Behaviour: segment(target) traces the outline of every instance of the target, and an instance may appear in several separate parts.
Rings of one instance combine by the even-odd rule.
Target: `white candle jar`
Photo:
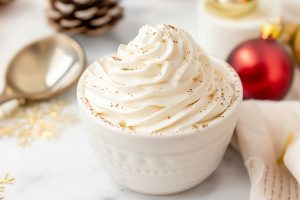
[[[205,49],[211,54],[221,59],[225,60],[229,54],[237,45],[246,40],[252,38],[258,37],[260,33],[260,29],[266,19],[272,16],[278,16],[279,5],[278,0],[262,0],[258,1],[258,5],[256,10],[251,13],[239,18],[227,18],[218,16],[212,13],[206,8],[204,0],[200,0],[197,5],[198,25],[198,40],[201,46]]]

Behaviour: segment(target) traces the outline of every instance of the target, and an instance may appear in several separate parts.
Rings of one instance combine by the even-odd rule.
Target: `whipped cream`
[[[174,132],[188,128],[195,127],[204,127],[204,124],[222,114],[229,107],[234,95],[234,90],[231,82],[232,78],[224,66],[216,65],[212,65],[210,57],[198,45],[187,32],[169,25],[160,24],[154,27],[146,25],[140,29],[138,35],[126,45],[120,45],[117,52],[111,55],[101,58],[95,62],[88,72],[84,84],[85,85],[84,94],[93,110],[100,116],[111,123],[124,128],[141,133],[155,133]]]

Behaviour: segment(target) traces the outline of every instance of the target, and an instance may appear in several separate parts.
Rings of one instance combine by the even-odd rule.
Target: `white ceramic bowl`
[[[217,118],[209,122],[207,127],[200,130],[195,130],[177,135],[168,135],[152,136],[124,133],[116,127],[110,126],[97,116],[88,105],[83,95],[84,87],[83,83],[87,75],[85,72],[79,82],[77,94],[82,119],[89,129],[85,131],[97,156],[106,167],[111,176],[120,184],[131,189],[142,193],[159,195],[177,193],[193,187],[200,183],[215,171],[221,161],[225,151],[231,139],[238,117],[238,109],[242,99],[242,88],[240,80],[234,70],[228,67],[227,64],[212,57],[213,64],[217,64],[224,65],[232,75],[232,84],[235,89],[236,95],[235,100],[231,106],[223,113],[223,117]]]

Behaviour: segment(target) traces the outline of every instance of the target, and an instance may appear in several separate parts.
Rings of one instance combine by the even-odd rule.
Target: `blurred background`
[[[122,0],[112,4],[108,3],[103,6],[91,4],[78,6],[75,0],[10,0],[0,0],[0,58],[0,91],[4,89],[6,68],[17,52],[29,43],[53,34],[60,32],[76,40],[83,48],[87,57],[86,66],[100,57],[117,50],[119,44],[127,44],[136,34],[140,27],[146,24],[155,25],[161,23],[172,24],[185,30],[191,34],[208,53],[231,63],[240,74],[241,78],[251,76],[256,82],[243,82],[245,88],[248,92],[246,98],[268,99],[275,100],[289,99],[298,100],[300,96],[299,71],[300,38],[299,34],[300,16],[300,0],[206,0]],[[110,200],[117,199],[170,199],[170,197],[153,197],[137,194],[127,190],[114,183],[103,170],[97,170],[99,164],[95,161],[83,134],[84,130],[79,122],[63,123],[58,132],[59,137],[53,144],[42,140],[49,137],[44,132],[20,134],[20,128],[10,124],[21,118],[30,121],[28,113],[37,113],[45,108],[22,108],[23,115],[19,114],[8,119],[3,119],[0,124],[0,177],[9,172],[16,179],[14,185],[6,187],[5,196],[6,200],[61,199],[96,199]],[[219,199],[237,200],[248,199],[250,186],[246,170],[239,154],[234,149],[230,148],[218,170],[204,184],[182,194],[171,196],[172,199],[204,199],[208,200]],[[266,55],[260,57],[254,56],[249,59],[264,63],[262,71],[269,75],[261,76],[260,67],[252,66],[254,72],[245,72],[250,60],[239,55],[245,49],[250,53],[261,48],[267,48]],[[58,104],[73,116],[78,116],[75,92],[75,84],[70,91],[66,91],[57,98],[67,99],[67,103]],[[78,19],[70,9],[81,10],[90,9],[86,15],[94,15],[99,20],[96,25],[92,25],[89,18]],[[242,44],[247,45],[250,39],[256,39],[262,41],[258,46],[237,48]],[[25,138],[33,142],[27,147],[19,147],[18,141]],[[261,38],[261,29],[267,23],[266,38]],[[92,36],[87,32],[100,27],[100,32]],[[266,39],[277,46],[274,48],[265,43]],[[275,22],[269,23],[270,19],[280,19],[280,23]],[[278,51],[286,53],[281,57],[276,55]],[[40,116],[32,115],[36,118],[44,118],[42,113]],[[55,124],[60,123],[60,118],[55,120]],[[265,92],[270,90],[273,88],[271,92],[264,96]],[[276,76],[268,76],[276,71]],[[281,33],[277,34],[279,24]],[[63,4],[72,4],[71,8]],[[75,31],[79,26],[84,28]],[[253,89],[252,85],[260,85]],[[49,113],[53,113],[52,106]],[[274,59],[277,64],[274,68]],[[48,104],[44,105],[49,108]]]

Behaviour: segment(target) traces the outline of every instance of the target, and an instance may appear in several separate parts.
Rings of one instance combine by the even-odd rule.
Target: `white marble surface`
[[[147,196],[133,192],[114,183],[94,156],[85,137],[85,129],[80,122],[64,128],[60,138],[56,141],[39,140],[34,142],[31,147],[23,148],[16,146],[16,140],[5,138],[0,141],[0,178],[9,172],[16,180],[14,184],[6,187],[5,200],[81,200],[85,199],[92,200],[113,200],[118,199],[127,200],[131,199],[148,200],[186,199],[191,200],[201,199],[210,200],[243,200],[249,199],[250,186],[247,174],[240,156],[236,151],[230,148],[227,152],[223,161],[215,173],[208,179],[197,187],[186,192],[170,196]],[[85,48],[89,62],[116,49],[119,43],[125,43],[135,35],[139,27],[145,24],[170,23],[183,28],[192,33],[193,37],[197,37],[197,26],[196,15],[196,0],[151,0],[146,1],[136,0],[124,0],[123,3],[126,9],[125,18],[120,24],[111,31],[100,37],[91,38],[80,36],[75,37]],[[5,66],[16,51],[25,44],[40,37],[53,33],[52,29],[48,26],[44,14],[44,10],[47,0],[17,0],[12,4],[0,11],[0,86],[3,87]],[[75,89],[65,95],[73,99],[67,109],[77,114],[77,107],[75,97]]]

